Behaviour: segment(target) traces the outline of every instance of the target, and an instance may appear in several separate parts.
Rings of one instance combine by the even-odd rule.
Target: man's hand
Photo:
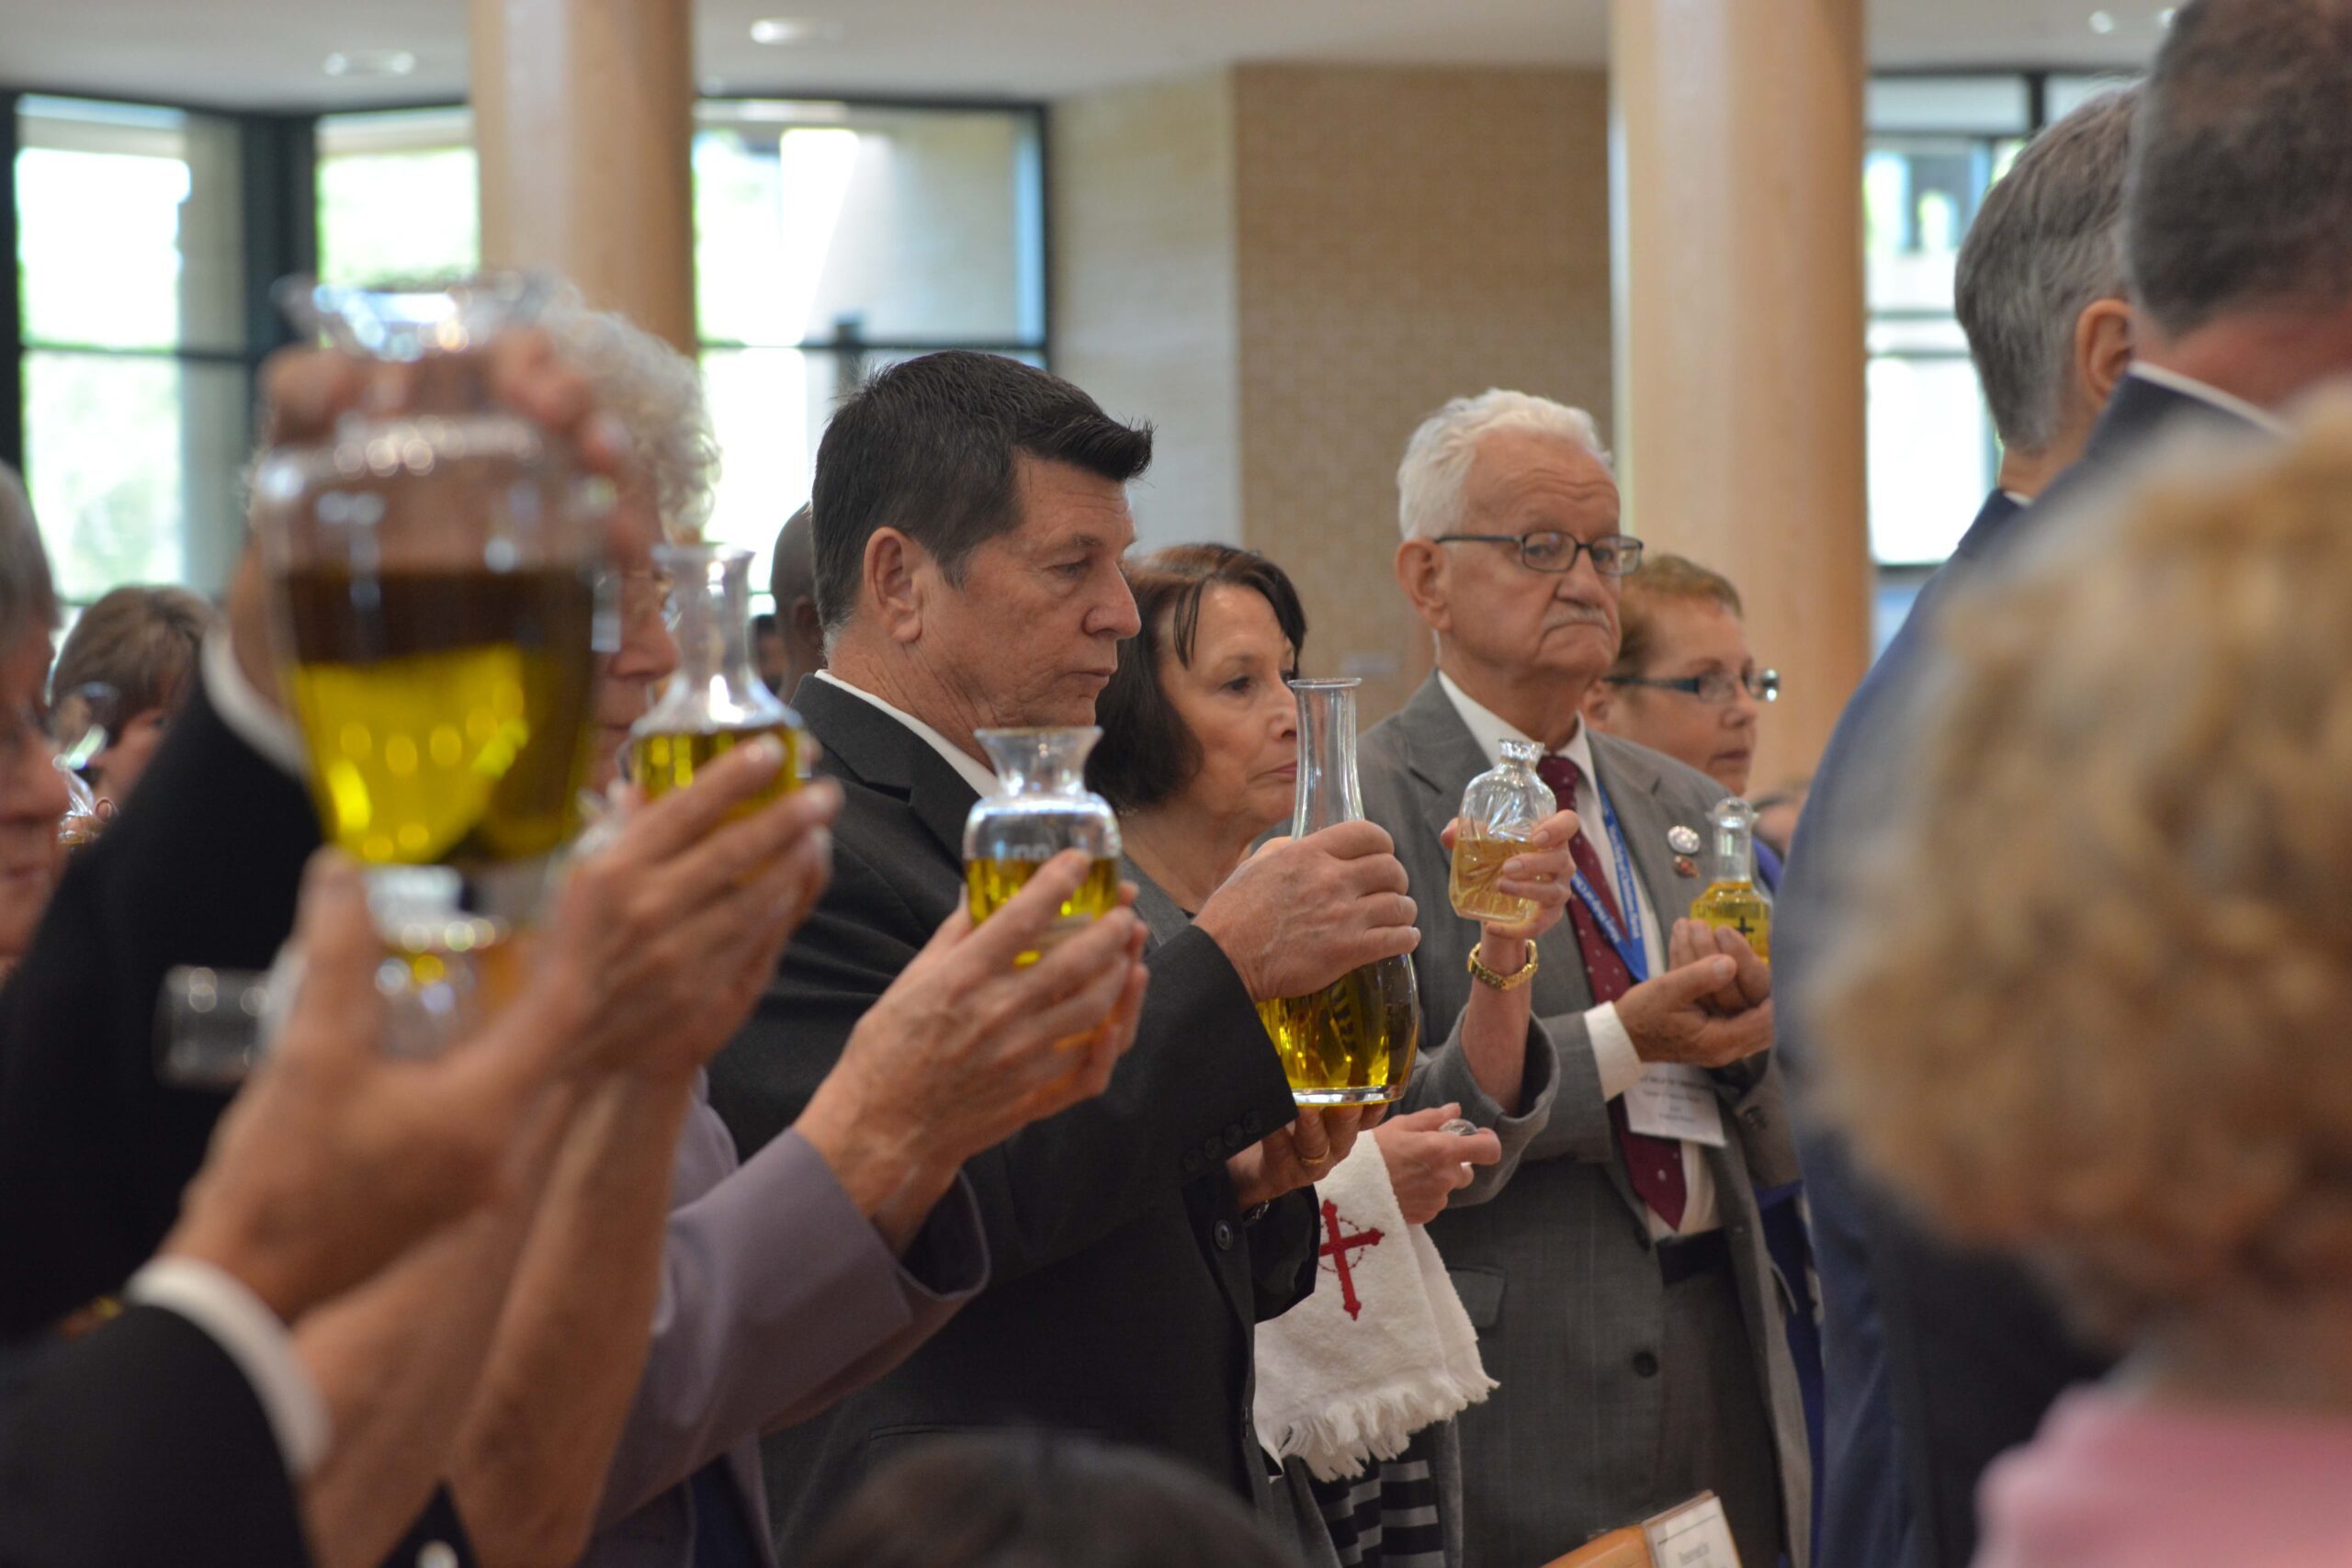
[[[1485,1128],[1467,1135],[1443,1130],[1444,1124],[1461,1114],[1458,1103],[1425,1109],[1385,1122],[1374,1134],[1405,1220],[1410,1224],[1425,1225],[1446,1208],[1453,1195],[1474,1180],[1474,1167],[1498,1165],[1502,1153],[1498,1135]]]
[[[1311,994],[1363,964],[1411,953],[1418,944],[1415,901],[1408,895],[1408,878],[1386,831],[1367,820],[1342,823],[1300,839],[1275,838],[1246,860],[1204,904],[1194,923],[1218,943],[1255,1001]]]
[[[786,759],[778,742],[765,738],[729,751],[688,785],[649,805],[627,804],[625,824],[614,842],[571,866],[544,940],[564,949],[593,996],[592,1025],[581,1043],[582,1059],[659,1077],[691,1075],[730,1038],[763,992],[786,942],[815,906],[831,875],[830,824],[841,807],[841,789],[830,780],[815,780],[737,821],[727,815],[773,781]]]
[[[1527,946],[1555,927],[1565,913],[1576,868],[1569,844],[1581,829],[1575,812],[1562,809],[1540,823],[1524,848],[1505,862],[1495,886],[1505,896],[1530,899],[1536,911],[1525,921],[1513,923],[1481,922],[1480,961],[1502,975],[1513,974],[1525,965]],[[1458,840],[1461,821],[1456,818],[1442,832],[1441,840],[1450,853]]]
[[[854,1200],[895,1240],[910,1236],[964,1162],[1026,1124],[1101,1093],[1135,1035],[1148,974],[1141,958],[1145,931],[1125,903],[1050,946],[1033,964],[1016,965],[1020,953],[1037,950],[1089,871],[1086,856],[1070,850],[1046,863],[1020,893],[976,928],[965,909],[952,915],[858,1022],[840,1060],[794,1126],[822,1154]]]
[[[1351,1151],[1359,1134],[1378,1124],[1386,1114],[1386,1103],[1367,1106],[1301,1107],[1294,1122],[1228,1159],[1227,1166],[1238,1205],[1246,1209],[1309,1185],[1328,1175]]]
[[[1770,969],[1738,931],[1688,919],[1678,919],[1669,938],[1669,963],[1675,968],[1717,954],[1733,959],[1737,967],[1734,981],[1707,998],[1709,1007],[1726,1017],[1763,1005],[1771,996]]]
[[[384,1006],[375,978],[385,952],[368,910],[359,868],[332,851],[321,851],[306,871],[297,933],[305,959],[298,996],[273,1055],[220,1122],[207,1161],[188,1190],[181,1219],[161,1250],[208,1261],[242,1280],[286,1322],[370,1277],[437,1227],[477,1208],[496,1193],[527,1112],[567,1062],[567,1049],[584,1026],[585,1001],[552,964],[538,966],[519,997],[474,1038],[431,1060],[395,1059],[379,1051]]]
[[[1710,1068],[1721,1068],[1768,1048],[1773,1038],[1773,1014],[1770,999],[1728,1017],[1715,1011],[1712,999],[1737,986],[1739,971],[1736,960],[1720,953],[1664,973],[1633,987],[1614,1004],[1638,1055],[1645,1062],[1692,1064]]]

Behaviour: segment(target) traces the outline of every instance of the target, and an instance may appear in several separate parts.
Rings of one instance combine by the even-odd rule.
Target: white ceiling
[[[708,92],[1041,98],[1238,62],[1285,60],[1438,63],[1600,63],[1605,59],[1607,0],[696,0],[698,63]],[[82,91],[186,104],[303,108],[450,99],[463,95],[467,0],[0,0],[0,85]],[[1934,65],[2130,67],[2145,62],[2161,32],[2154,0],[1870,0],[1872,62],[1882,67]],[[331,52],[403,50],[417,57],[414,73],[401,78],[331,79],[322,68]],[[833,24],[840,36],[778,49],[752,42],[750,22],[777,14]],[[2114,24],[2103,34],[2090,26],[2096,6]]]

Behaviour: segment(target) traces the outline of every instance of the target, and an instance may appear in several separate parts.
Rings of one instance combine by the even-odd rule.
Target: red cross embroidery
[[[1360,1317],[1361,1303],[1353,1286],[1349,1254],[1350,1250],[1366,1248],[1380,1243],[1385,1234],[1377,1229],[1362,1230],[1351,1234],[1344,1232],[1335,1203],[1327,1198],[1321,1204],[1326,1238],[1319,1251],[1319,1257],[1332,1259],[1342,1292],[1342,1304],[1351,1320]]]

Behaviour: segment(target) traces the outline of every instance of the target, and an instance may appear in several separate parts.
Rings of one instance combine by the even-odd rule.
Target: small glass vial
[[[1083,850],[1093,862],[1085,881],[1062,905],[1058,919],[1040,949],[1020,954],[1019,964],[1035,963],[1044,948],[1119,905],[1121,840],[1116,817],[1107,801],[1085,788],[1085,761],[1102,731],[1087,727],[981,729],[975,733],[997,773],[997,788],[972,807],[965,828],[964,851],[970,913],[977,925],[1018,894],[1043,863],[1067,849]]]
[[[1739,931],[1759,957],[1770,961],[1770,905],[1754,886],[1753,832],[1757,812],[1745,801],[1736,796],[1725,798],[1711,810],[1711,883],[1690,907],[1690,917],[1711,926]]]
[[[1449,896],[1455,913],[1464,919],[1498,925],[1518,925],[1534,918],[1536,907],[1532,899],[1502,894],[1496,886],[1502,864],[1526,847],[1537,828],[1558,809],[1554,793],[1533,772],[1542,751],[1534,742],[1507,739],[1501,742],[1502,762],[1470,781],[1463,797],[1449,883]]]
[[[647,714],[632,727],[628,773],[650,800],[691,784],[697,771],[731,749],[762,735],[774,735],[785,747],[786,761],[774,782],[756,797],[737,807],[735,816],[746,814],[799,786],[808,757],[809,740],[796,712],[772,694],[760,679],[752,654],[749,611],[751,551],[719,545],[658,546],[653,553],[658,567],[672,577],[671,609],[680,665]]]

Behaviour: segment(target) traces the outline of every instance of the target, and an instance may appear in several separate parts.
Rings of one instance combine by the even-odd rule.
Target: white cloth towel
[[[1318,1480],[1359,1476],[1372,1459],[1396,1458],[1413,1434],[1485,1399],[1498,1384],[1484,1371],[1473,1329],[1434,1245],[1420,1227],[1405,1224],[1376,1139],[1366,1135],[1314,1190],[1324,1217],[1317,1287],[1303,1303],[1256,1329],[1255,1422],[1261,1444],[1277,1458],[1299,1457]]]

